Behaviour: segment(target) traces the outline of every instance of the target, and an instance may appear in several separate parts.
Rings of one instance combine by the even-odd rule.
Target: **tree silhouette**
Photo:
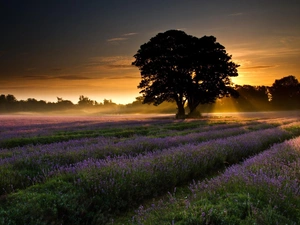
[[[1,94],[0,97],[0,103],[4,103],[2,104],[6,103],[6,96],[3,94]]]
[[[83,96],[85,95],[80,95],[78,103],[79,106],[92,106],[94,105],[94,101],[89,99],[90,98]]]
[[[275,81],[270,89],[270,92],[272,100],[271,102],[276,109],[295,109],[300,108],[300,84],[298,80],[297,80],[295,76],[290,75]]]
[[[244,111],[250,111],[269,110],[270,108],[268,92],[268,88],[265,86],[255,86],[247,85],[239,86],[241,85],[236,85],[235,89],[237,90],[240,95],[240,96],[236,101],[237,106],[239,110]]]
[[[196,40],[195,46],[193,46],[193,54],[191,54],[190,62],[192,62],[192,82],[188,90],[188,105],[191,115],[199,104],[214,103],[217,98],[230,97],[228,96],[238,97],[239,95],[232,85],[230,77],[238,76],[237,69],[238,65],[231,61],[231,56],[228,55],[225,50],[225,47],[220,44],[216,42],[216,38],[212,36],[205,36]]]
[[[113,103],[111,99],[107,100],[109,99],[104,99],[103,101],[103,105],[108,106],[112,105],[116,105],[117,104]]]
[[[12,104],[17,102],[17,100],[14,95],[8,94],[6,97],[6,99],[7,103]]]
[[[138,87],[143,90],[140,91],[144,98],[143,103],[151,103],[158,105],[165,101],[176,102],[178,111],[177,118],[185,118],[185,106],[187,102],[189,110],[189,115],[192,115],[199,104],[212,103],[218,98],[232,95],[237,96],[238,94],[231,86],[230,76],[237,76],[237,65],[231,61],[231,57],[226,52],[224,47],[216,42],[216,38],[212,36],[199,38],[189,35],[182,31],[174,30],[170,30],[163,33],[159,33],[148,42],[142,45],[135,56],[135,60],[132,64],[139,67],[142,79]]]

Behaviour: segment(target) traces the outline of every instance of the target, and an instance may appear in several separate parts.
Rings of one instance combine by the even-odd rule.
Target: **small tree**
[[[187,102],[190,116],[199,104],[212,103],[218,98],[231,95],[238,95],[231,86],[230,76],[237,76],[237,65],[231,61],[231,56],[227,55],[224,47],[217,42],[215,37],[209,37],[197,38],[186,34],[185,32],[176,30],[169,30],[164,33],[160,33],[141,46],[136,55],[134,55],[135,60],[132,64],[136,66],[140,69],[142,79],[138,87],[144,98],[143,103],[151,103],[158,105],[165,101],[176,102],[178,110],[177,114],[178,118],[185,118],[185,106]]]
[[[84,107],[88,106],[92,106],[94,105],[94,101],[89,99],[90,98],[83,96],[85,95],[80,95],[79,98],[78,105]]]

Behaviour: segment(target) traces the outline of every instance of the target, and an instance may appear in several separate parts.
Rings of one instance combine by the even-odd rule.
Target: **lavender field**
[[[280,114],[239,115],[208,115],[202,119],[174,120],[171,115],[159,116],[155,115],[107,116],[25,116],[0,116],[0,224],[300,224],[300,117],[296,114],[285,115]]]

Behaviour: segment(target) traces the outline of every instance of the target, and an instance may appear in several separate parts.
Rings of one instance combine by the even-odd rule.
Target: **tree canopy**
[[[274,107],[279,109],[281,108],[292,109],[296,109],[300,107],[300,84],[296,77],[292,75],[290,75],[275,81],[270,89],[270,93],[272,97],[272,103]]]
[[[199,38],[189,35],[182,31],[174,30],[170,30],[163,33],[159,33],[148,42],[142,45],[138,51],[134,56],[135,60],[132,64],[138,67],[140,70],[142,80],[137,88],[143,89],[139,92],[145,97],[143,103],[151,103],[158,105],[165,101],[175,101],[178,109],[177,115],[180,119],[185,117],[185,104],[189,109],[189,115],[192,115],[199,104],[212,103],[218,98],[229,96],[238,96],[232,85],[230,77],[238,76],[237,69],[238,65],[231,61],[231,56],[226,53],[225,47],[217,42],[215,37],[211,36],[206,36]]]

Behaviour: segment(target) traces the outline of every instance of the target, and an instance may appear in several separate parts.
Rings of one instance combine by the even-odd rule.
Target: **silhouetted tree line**
[[[103,103],[99,103],[96,101],[92,100],[85,96],[81,95],[77,104],[75,104],[69,100],[65,100],[61,97],[57,97],[57,102],[47,102],[43,100],[37,100],[33,98],[29,98],[26,100],[22,100],[18,101],[15,96],[10,94],[6,95],[2,94],[0,97],[0,113],[11,112],[35,112],[58,111],[74,110],[83,109],[111,108],[113,106],[117,106],[117,104],[112,102],[112,100],[103,99]]]
[[[292,110],[300,110],[300,84],[295,76],[290,75],[281,79],[275,80],[272,86],[266,86],[236,85],[235,88],[240,95],[238,98],[224,98],[217,101],[216,104],[209,105],[205,105],[202,111],[208,112],[213,110],[221,112],[228,111],[265,111]]]
[[[207,112],[216,111],[220,112],[231,111],[260,111],[283,110],[300,110],[300,84],[295,76],[291,75],[275,81],[272,86],[266,86],[236,85],[235,89],[239,94],[238,98],[226,98],[218,99],[214,104],[205,104],[201,106],[201,112]],[[158,106],[143,104],[144,99],[141,96],[131,103],[124,105],[115,103],[111,100],[104,99],[103,102],[98,102],[90,99],[84,95],[80,95],[77,104],[75,104],[69,100],[64,100],[63,98],[57,97],[57,102],[47,102],[43,100],[37,100],[33,98],[29,98],[26,100],[17,100],[15,96],[11,94],[6,95],[2,94],[0,97],[0,113],[19,112],[35,112],[62,111],[73,110],[74,112],[82,110],[86,112],[121,113],[172,113],[176,112],[176,103],[165,102]]]

